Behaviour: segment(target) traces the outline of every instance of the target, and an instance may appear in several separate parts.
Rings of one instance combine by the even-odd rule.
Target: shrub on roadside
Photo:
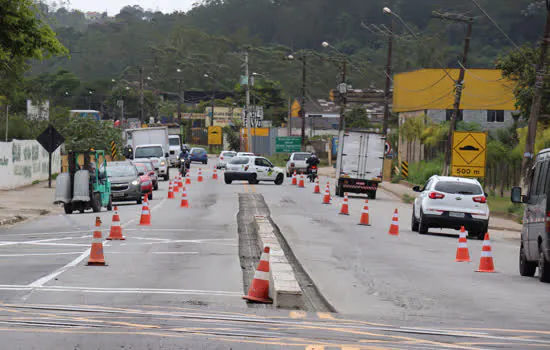
[[[406,180],[411,183],[418,185],[423,185],[430,177],[434,175],[438,175],[442,174],[443,166],[443,157],[428,161],[422,161],[415,163],[409,164],[409,176]]]

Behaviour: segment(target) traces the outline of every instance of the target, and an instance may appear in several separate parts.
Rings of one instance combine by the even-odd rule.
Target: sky
[[[85,12],[92,11],[102,12],[107,11],[110,16],[113,16],[119,13],[120,9],[128,5],[138,5],[145,9],[159,10],[163,12],[168,13],[175,11],[186,11],[190,9],[193,3],[197,2],[197,0],[70,0],[70,9],[77,9]]]

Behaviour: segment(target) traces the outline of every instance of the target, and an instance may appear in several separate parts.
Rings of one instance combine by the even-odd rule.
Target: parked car
[[[108,177],[111,183],[111,189],[112,197],[114,202],[123,201],[135,201],[140,205],[142,202],[142,181],[139,175],[136,166],[129,162],[109,162],[106,168]]]
[[[147,195],[149,200],[153,200],[153,184],[152,180],[149,175],[149,172],[145,164],[136,164],[136,168],[138,169],[138,175],[140,176],[141,184],[141,190],[143,195]]]
[[[459,229],[464,226],[470,235],[482,239],[487,231],[490,213],[485,194],[481,185],[477,180],[465,178],[440,176],[433,175],[422,188],[415,186],[413,190],[420,193],[414,203],[410,230],[424,234],[428,233],[429,227]]]
[[[307,167],[306,161],[312,154],[308,152],[296,152],[291,154],[287,162],[286,167],[286,177],[291,177],[295,170],[298,173],[306,173]]]
[[[234,181],[240,180],[243,181],[247,181],[251,184],[256,184],[262,181],[271,181],[278,185],[282,184],[284,180],[284,173],[282,169],[273,166],[273,165],[267,158],[255,156],[251,157],[234,157],[228,162],[226,171],[224,173],[224,179],[226,184],[230,184]]]
[[[529,176],[530,178],[528,192],[523,196],[521,187],[513,187],[511,193],[511,200],[515,203],[526,203],[523,219],[523,226],[519,254],[519,268],[521,276],[534,276],[538,266],[538,275],[541,282],[550,283],[550,212],[549,208],[550,192],[550,149],[544,149],[537,154],[534,165]]]
[[[207,164],[208,160],[208,158],[207,151],[203,148],[192,148],[190,151],[190,162],[200,162],[203,164]]]
[[[150,161],[141,161],[135,162],[136,161],[132,162],[137,165],[138,164],[144,164],[147,168],[147,170],[148,174],[152,181],[153,187],[154,190],[158,190],[158,174],[156,170],[155,169],[154,164]]]
[[[221,169],[226,168],[227,162],[229,160],[237,155],[237,153],[233,151],[225,151],[221,152],[217,162],[216,167],[217,169]]]

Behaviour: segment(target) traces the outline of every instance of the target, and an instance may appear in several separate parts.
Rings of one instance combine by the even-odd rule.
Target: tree
[[[360,106],[354,106],[352,110],[346,113],[345,116],[346,127],[353,128],[358,128],[367,129],[372,127],[367,112],[364,107]]]

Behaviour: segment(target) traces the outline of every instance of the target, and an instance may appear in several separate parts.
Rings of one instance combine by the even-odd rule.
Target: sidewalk
[[[522,232],[522,225],[512,220],[507,219],[493,216],[491,216],[489,226],[490,229],[495,230]],[[383,182],[380,186],[381,189],[386,191],[402,199],[405,194],[413,198],[417,197],[418,193],[413,191],[410,187],[402,184],[397,184],[389,182]],[[326,176],[334,178],[336,174],[336,170],[331,167],[324,167],[319,169],[319,176]]]
[[[55,191],[55,181],[52,181],[52,189],[48,188],[47,181],[36,184],[12,190],[0,190],[0,226],[13,224],[36,217],[53,213],[63,213],[62,207],[53,204]]]

